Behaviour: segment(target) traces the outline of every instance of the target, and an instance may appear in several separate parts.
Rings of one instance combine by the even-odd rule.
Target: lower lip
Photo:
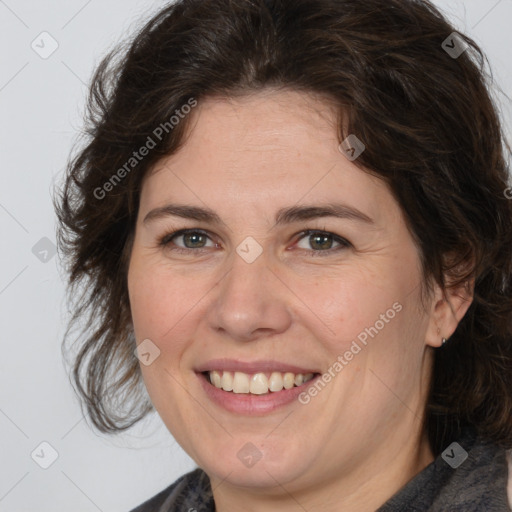
[[[263,415],[274,411],[297,400],[299,395],[306,390],[320,375],[299,386],[277,392],[270,392],[266,394],[259,395],[242,393],[227,392],[212,385],[203,374],[199,373],[197,375],[206,394],[214,403],[233,413],[248,415]]]

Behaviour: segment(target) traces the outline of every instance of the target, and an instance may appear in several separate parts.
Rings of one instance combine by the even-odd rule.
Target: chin
[[[282,492],[281,486],[301,478],[310,468],[307,460],[303,452],[304,448],[299,448],[303,443],[293,444],[295,450],[290,446],[281,446],[280,450],[274,442],[272,446],[261,446],[265,443],[247,443],[236,440],[235,442],[231,441],[224,449],[212,451],[205,446],[201,451],[208,454],[195,462],[210,476],[221,481],[226,481],[233,485],[258,489],[269,489],[276,488],[277,493]],[[236,443],[237,449],[233,448]],[[238,448],[239,444],[242,448]]]

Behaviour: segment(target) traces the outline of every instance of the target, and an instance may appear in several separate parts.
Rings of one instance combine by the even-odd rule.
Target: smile
[[[314,373],[309,373],[305,374],[288,372],[262,372],[251,374],[238,371],[234,372],[229,371],[213,370],[215,371],[204,372],[206,377],[212,385],[219,389],[237,394],[245,394],[262,395],[290,389],[301,385],[313,379]]]

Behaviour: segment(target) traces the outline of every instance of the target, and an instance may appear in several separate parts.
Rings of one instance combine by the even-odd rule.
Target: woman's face
[[[432,354],[426,347],[433,314],[420,308],[421,278],[419,257],[400,208],[383,182],[362,171],[338,149],[334,111],[325,102],[299,92],[267,91],[239,99],[207,99],[193,109],[189,135],[180,151],[158,163],[143,185],[128,278],[132,316],[137,343],[145,341],[141,369],[152,402],[173,436],[214,482],[224,480],[232,484],[261,488],[281,485],[289,491],[329,480],[359,468],[371,467],[362,479],[395,463],[410,446],[417,446]],[[236,392],[220,389],[206,379],[210,370],[214,381],[229,389],[233,372]],[[298,375],[314,373],[313,379],[302,385]],[[189,233],[163,239],[167,234],[186,229]]]

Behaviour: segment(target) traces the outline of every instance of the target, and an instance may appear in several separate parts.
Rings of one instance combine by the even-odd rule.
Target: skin
[[[418,250],[404,220],[402,211],[383,182],[358,168],[339,151],[334,111],[324,99],[301,92],[269,90],[241,97],[205,99],[193,111],[186,142],[177,153],[160,161],[144,180],[128,276],[132,317],[137,343],[149,337],[162,353],[150,366],[141,365],[144,381],[155,408],[174,437],[211,479],[217,512],[278,510],[374,511],[434,459],[423,430],[423,416],[434,349],[453,332],[472,301],[465,288],[443,293],[437,286],[423,308],[421,302],[421,271]],[[403,307],[308,404],[294,403],[262,416],[245,416],[226,411],[206,398],[194,369],[198,363],[221,357],[250,361],[273,359],[326,372],[365,328],[372,326],[396,301]],[[327,217],[274,226],[277,209],[290,206],[321,204],[335,201],[357,208],[373,219],[374,223]],[[211,208],[223,222],[214,224],[171,216],[143,224],[147,212],[171,202]],[[184,228],[204,229],[210,238],[190,241],[181,235],[164,247],[157,242],[164,235]],[[335,238],[327,238],[329,250],[300,234],[307,229],[325,231],[348,240],[351,245],[342,248]],[[235,250],[248,235],[258,242],[264,252],[249,264]],[[241,463],[236,453],[249,441],[261,452],[261,459],[250,468]]]

